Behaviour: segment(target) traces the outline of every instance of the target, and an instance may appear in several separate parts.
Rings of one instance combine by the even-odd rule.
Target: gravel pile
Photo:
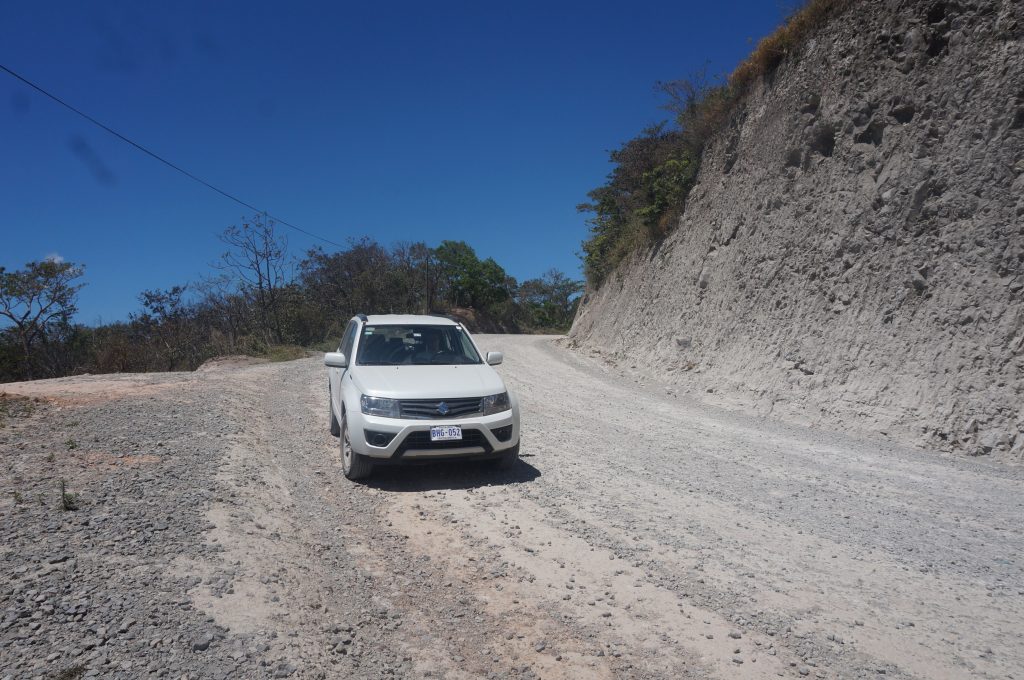
[[[231,594],[239,565],[224,560],[225,545],[209,540],[214,527],[208,511],[220,499],[233,494],[218,474],[229,452],[238,448],[246,424],[230,419],[233,405],[245,397],[220,374],[211,380],[187,380],[155,397],[124,397],[92,403],[63,404],[60,400],[5,400],[16,405],[0,430],[4,497],[0,506],[0,678],[104,677],[235,678],[266,677],[325,677],[370,664],[369,678],[401,667],[390,653],[359,642],[376,617],[358,613],[371,605],[370,593],[348,590],[338,614],[317,621],[316,642],[324,651],[312,666],[291,653],[287,620],[252,631],[235,631],[196,605],[197,598],[217,600]],[[278,565],[278,571],[259,575],[269,583],[287,583],[287,565]],[[361,498],[371,509],[373,499]]]
[[[182,431],[182,416],[189,403],[180,397],[168,399],[125,399],[77,407],[39,401],[32,413],[9,419],[0,434],[4,469],[2,585],[0,648],[6,678],[47,677],[136,677],[153,673],[160,677],[223,677],[241,666],[255,667],[261,661],[257,640],[245,640],[254,652],[235,660],[208,651],[225,643],[229,632],[190,606],[188,591],[197,585],[197,578],[173,572],[173,558],[183,554],[214,560],[218,549],[201,540],[209,524],[203,507],[217,491],[211,474],[233,426],[218,419],[213,410],[189,411],[189,431]]]

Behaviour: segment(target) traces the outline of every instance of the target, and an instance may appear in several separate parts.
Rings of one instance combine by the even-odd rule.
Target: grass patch
[[[65,480],[62,479],[59,484],[60,490],[60,509],[65,512],[70,511],[75,511],[79,509],[79,505],[80,495],[76,493],[69,493],[67,492]]]
[[[760,41],[751,54],[734,71],[729,79],[729,85],[737,96],[744,95],[757,80],[771,74],[785,58],[799,50],[811,36],[823,27],[827,22],[853,5],[858,0],[809,0],[805,5],[795,12],[774,32]]]
[[[272,362],[278,362],[289,361],[306,358],[312,355],[312,351],[306,348],[295,345],[273,345],[264,349],[258,356],[265,358]]]
[[[310,349],[317,352],[336,352],[340,343],[336,340],[326,340],[313,345]]]

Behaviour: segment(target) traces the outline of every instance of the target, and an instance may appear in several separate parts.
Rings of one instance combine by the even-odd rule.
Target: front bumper
[[[499,455],[519,443],[519,425],[518,408],[514,405],[512,409],[488,416],[477,416],[453,419],[426,420],[398,419],[367,415],[360,412],[352,413],[349,424],[350,439],[354,451],[380,462],[390,460],[395,462],[404,461],[456,458],[481,458]],[[431,426],[456,425],[462,427],[463,441],[430,442],[429,435]],[[505,439],[499,438],[502,428],[511,428],[511,433]],[[381,445],[385,437],[390,439],[385,445]],[[367,434],[376,444],[367,440]]]

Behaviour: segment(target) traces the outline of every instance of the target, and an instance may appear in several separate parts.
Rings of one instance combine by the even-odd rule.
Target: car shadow
[[[366,486],[383,491],[398,492],[417,492],[437,490],[454,490],[530,482],[541,476],[540,470],[520,458],[513,467],[501,469],[485,461],[441,461],[419,464],[395,466],[378,466],[374,468],[372,477],[364,482]]]

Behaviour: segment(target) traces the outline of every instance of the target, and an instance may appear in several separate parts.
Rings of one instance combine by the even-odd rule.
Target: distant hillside
[[[1024,460],[1024,4],[1016,0],[861,0],[850,3],[812,2],[815,7],[838,5],[798,41],[769,43],[774,60],[731,84],[743,86],[701,153],[692,186],[666,228],[630,250],[602,276],[592,276],[571,332],[571,342],[662,375],[709,399],[811,423],[886,433],[896,439],[941,449]]]

